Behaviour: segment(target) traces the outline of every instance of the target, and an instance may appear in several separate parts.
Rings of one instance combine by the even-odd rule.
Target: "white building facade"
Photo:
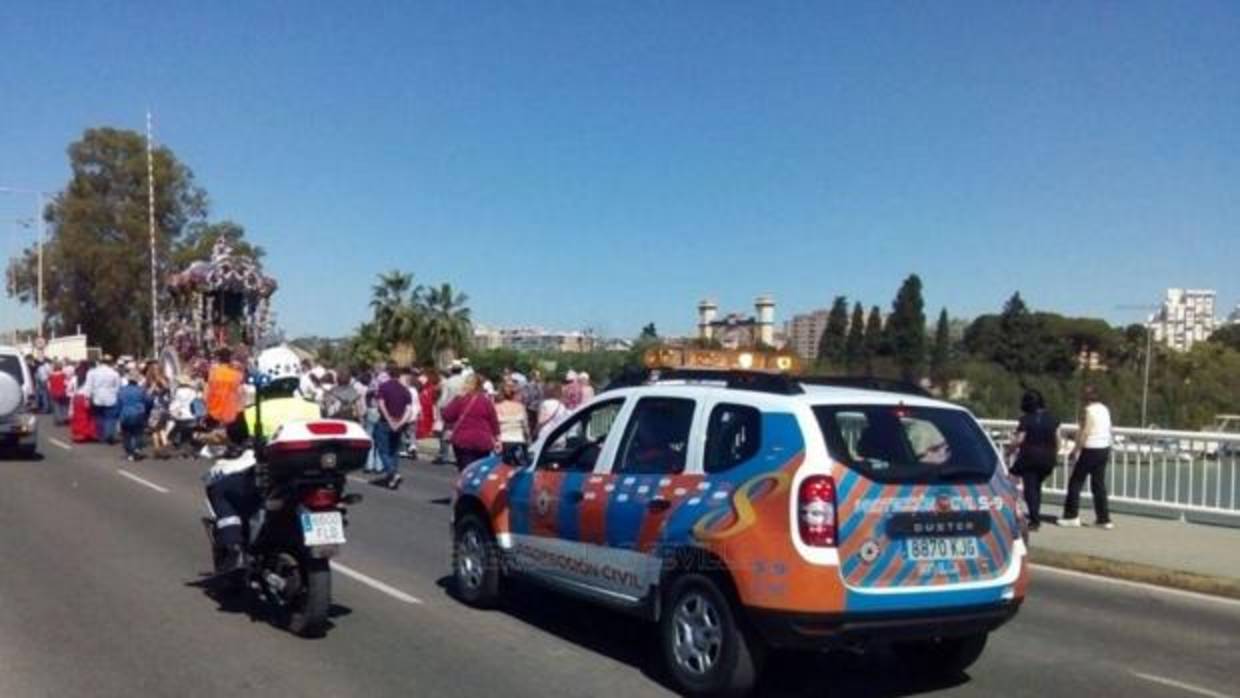
[[[787,337],[787,346],[796,354],[803,359],[812,360],[817,357],[820,341],[827,324],[830,311],[826,309],[819,309],[806,313],[794,315],[787,325],[786,333]]]
[[[1212,290],[1168,288],[1162,307],[1151,319],[1151,324],[1154,340],[1176,351],[1188,351],[1197,342],[1206,341],[1216,328],[1215,310],[1216,292]]]
[[[520,351],[565,352],[588,352],[594,350],[599,343],[597,337],[590,331],[549,331],[539,327],[495,328],[476,325],[474,331],[474,346],[483,350],[504,348]]]

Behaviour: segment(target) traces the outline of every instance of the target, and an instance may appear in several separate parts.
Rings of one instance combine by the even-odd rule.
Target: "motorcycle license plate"
[[[919,537],[906,540],[906,554],[908,559],[914,561],[945,561],[975,559],[979,554],[977,538],[968,537],[953,538],[949,537]]]
[[[338,512],[302,512],[300,516],[305,546],[344,544],[345,540],[342,514]]]

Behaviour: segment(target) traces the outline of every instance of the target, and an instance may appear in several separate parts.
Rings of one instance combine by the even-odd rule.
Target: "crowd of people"
[[[299,390],[304,398],[319,403],[324,417],[356,419],[372,437],[374,446],[367,470],[379,476],[379,483],[395,489],[401,482],[399,467],[401,457],[416,457],[419,443],[429,448],[435,464],[455,464],[459,469],[488,454],[501,453],[511,461],[521,460],[531,442],[564,419],[572,410],[595,395],[589,374],[569,371],[562,382],[545,380],[537,370],[528,375],[509,369],[492,378],[472,369],[466,360],[453,361],[443,373],[432,367],[406,367],[378,364],[364,370],[335,369],[303,363]]]
[[[208,362],[171,380],[157,360],[112,359],[72,362],[28,358],[35,383],[39,411],[53,415],[57,425],[67,425],[73,442],[121,443],[126,459],[189,457],[211,448],[210,433],[222,433],[237,420],[244,420],[249,434],[256,434],[254,402],[260,394],[264,410],[263,429],[269,435],[282,419],[320,417],[356,421],[372,436],[374,446],[366,469],[379,477],[377,483],[395,489],[401,485],[400,459],[416,457],[419,443],[429,450],[435,463],[463,467],[487,454],[501,453],[512,462],[522,460],[530,443],[596,394],[588,373],[569,370],[561,380],[545,380],[538,370],[527,375],[512,369],[487,377],[462,360],[452,361],[443,373],[433,367],[400,366],[381,363],[363,369],[324,366],[308,361],[265,367],[262,354],[255,361],[223,349]],[[253,376],[268,372],[264,387],[255,390]]]
[[[53,415],[55,424],[69,427],[72,440],[78,442],[122,443],[127,458],[134,460],[141,457],[144,445],[148,440],[155,451],[168,456],[170,444],[186,445],[194,424],[205,415],[202,381],[186,377],[173,383],[168,380],[157,362],[128,360],[118,362],[106,355],[95,361],[84,360],[76,362],[28,358],[32,374],[35,378],[37,411]]]

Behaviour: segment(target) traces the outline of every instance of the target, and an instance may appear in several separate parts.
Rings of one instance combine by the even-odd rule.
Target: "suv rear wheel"
[[[984,650],[988,637],[987,632],[962,637],[942,638],[920,642],[895,644],[892,648],[897,657],[913,670],[923,675],[933,675],[951,677],[963,672],[976,662]]]
[[[679,687],[688,695],[736,696],[748,694],[755,684],[759,669],[757,658],[760,648],[755,638],[739,624],[732,604],[714,581],[703,575],[689,574],[677,578],[668,590],[660,624],[661,641],[665,663]]]

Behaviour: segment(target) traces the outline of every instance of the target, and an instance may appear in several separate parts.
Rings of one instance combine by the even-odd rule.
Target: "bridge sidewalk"
[[[1131,515],[1113,514],[1114,529],[1108,531],[1086,524],[1079,528],[1060,528],[1053,523],[1062,511],[1057,505],[1044,506],[1042,528],[1029,534],[1033,562],[1190,590],[1240,598],[1240,529]],[[1082,510],[1082,522],[1092,521],[1092,511]]]

